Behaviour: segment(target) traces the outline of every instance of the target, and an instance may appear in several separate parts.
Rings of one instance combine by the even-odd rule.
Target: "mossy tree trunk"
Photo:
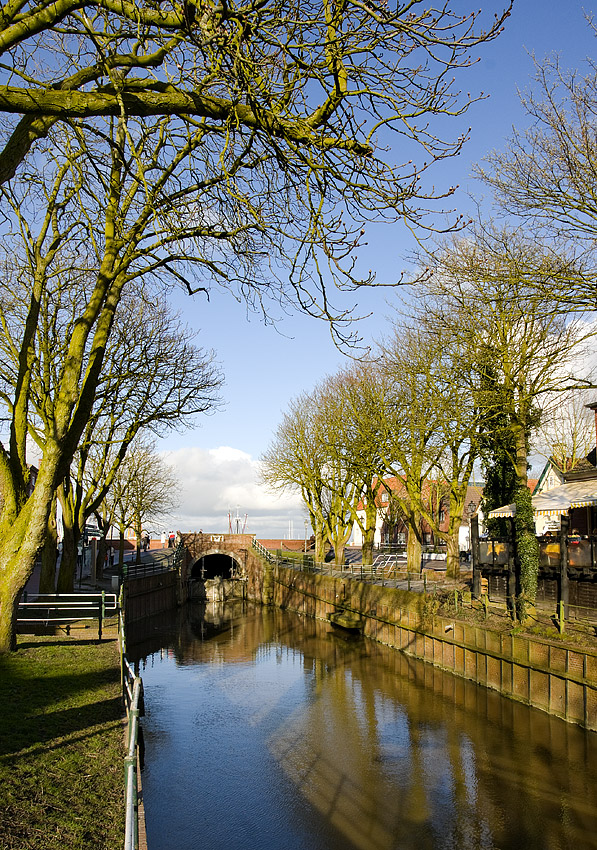
[[[514,522],[517,556],[520,567],[520,592],[516,606],[519,619],[523,622],[528,619],[535,604],[538,584],[539,562],[539,547],[536,535],[531,493],[528,487],[527,462],[527,428],[518,424],[513,430],[516,449],[516,484],[514,494],[514,503],[516,507]]]
[[[41,568],[39,584],[39,592],[51,594],[55,592],[56,586],[56,567],[58,555],[57,522],[57,497],[54,493],[50,515],[48,521],[47,534],[41,554]]]
[[[450,492],[449,501],[449,508],[448,529],[446,537],[446,577],[457,581],[460,577],[460,541],[459,536],[464,510],[464,503],[467,485],[459,486],[459,482],[453,482]]]
[[[76,523],[72,500],[68,498],[63,484],[59,492],[62,512],[63,532],[63,548],[57,583],[58,593],[73,593],[76,574],[78,544],[81,537]]]
[[[23,477],[23,486],[18,488],[9,486],[14,480],[6,482],[3,489],[5,500],[0,521],[0,627],[0,654],[8,652],[15,648],[15,627],[17,608],[21,593],[32,573],[39,553],[45,540],[54,491],[53,478],[53,464],[42,462],[32,496],[26,497],[26,483]]]
[[[356,511],[356,504],[352,513],[353,522],[358,526],[362,537],[361,558],[362,566],[371,566],[373,563],[375,540],[376,526],[378,514],[378,508],[376,502],[376,492],[371,487],[363,496],[364,507],[363,511]]]
[[[408,524],[407,545],[407,569],[409,573],[421,573],[422,546],[421,525],[421,518],[420,513],[413,510],[407,520]]]
[[[332,540],[331,541],[334,548],[334,562],[335,566],[339,567],[343,565],[345,560],[345,549],[352,531],[352,525],[337,529]]]
[[[446,540],[446,577],[457,581],[460,577],[460,556],[459,533],[459,524],[455,534],[450,534]]]
[[[326,543],[326,539],[321,526],[317,526],[315,530],[315,559],[316,563],[323,563],[325,559]]]
[[[120,573],[122,571],[124,564],[125,537],[125,531],[124,527],[120,526],[119,531],[119,558],[118,562]]]
[[[102,578],[104,573],[104,564],[105,566],[108,547],[107,541],[105,536],[101,535],[97,542],[96,567],[96,578]]]

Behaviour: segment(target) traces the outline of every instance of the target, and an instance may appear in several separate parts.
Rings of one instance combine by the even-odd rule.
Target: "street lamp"
[[[307,532],[308,522],[306,518],[304,521],[304,551],[306,555],[307,549]]]

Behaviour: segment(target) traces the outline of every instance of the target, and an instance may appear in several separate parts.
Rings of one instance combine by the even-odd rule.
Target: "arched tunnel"
[[[227,579],[231,578],[235,572],[237,574],[240,568],[238,563],[231,555],[219,553],[204,556],[197,561],[193,566],[191,570],[191,578],[198,579],[208,580],[220,577]]]

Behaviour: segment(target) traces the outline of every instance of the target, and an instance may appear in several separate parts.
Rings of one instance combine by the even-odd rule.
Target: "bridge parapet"
[[[199,532],[180,534],[182,544],[186,547],[190,560],[195,560],[209,553],[219,552],[224,553],[235,552],[240,553],[252,549],[253,535],[247,534],[215,534]]]
[[[227,556],[236,562],[237,578],[241,578],[245,581],[247,598],[263,602],[269,602],[271,594],[271,577],[272,565],[270,561],[271,555],[267,550],[257,551],[263,547],[254,547],[255,537],[250,534],[216,534],[197,532],[180,535],[181,543],[187,553],[181,576],[184,583],[190,578],[193,565],[197,566],[198,561],[205,559],[205,564],[213,556]]]

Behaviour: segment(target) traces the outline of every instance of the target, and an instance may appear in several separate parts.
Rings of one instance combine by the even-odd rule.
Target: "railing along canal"
[[[153,556],[151,560],[147,561],[143,561],[139,564],[133,563],[124,563],[122,570],[123,579],[141,577],[154,574],[178,569],[183,555],[183,547],[179,545],[174,550],[169,550],[165,553],[161,552]]]
[[[311,555],[300,553],[289,554],[277,549],[275,555],[266,549],[268,556],[268,560],[282,566],[306,572],[351,579],[359,581],[421,592],[433,592],[445,586],[442,579],[431,577],[424,571],[413,573],[406,570],[404,560],[397,554],[378,556],[372,565],[364,565],[360,563],[346,563],[337,565],[333,562],[325,563],[316,562]],[[259,550],[264,548],[259,544],[255,548]]]
[[[512,618],[512,609],[516,601],[516,594],[502,589],[491,575],[485,586],[475,585],[475,574],[470,588],[470,565],[463,567],[469,576],[463,576],[463,586],[457,587],[441,573],[433,575],[433,563],[436,553],[423,553],[421,572],[409,572],[400,553],[379,555],[371,566],[359,562],[336,564],[332,561],[324,563],[316,562],[312,555],[306,553],[275,550],[275,555],[270,550],[268,559],[281,566],[309,573],[348,579],[411,591],[453,596],[455,613],[461,605],[470,606],[472,598],[482,603],[486,620],[491,609],[492,614]],[[560,561],[560,543],[552,538],[539,539],[541,550],[541,563],[536,606],[537,610],[562,632],[594,630],[597,619],[597,559],[592,559],[588,567],[588,553],[597,553],[597,539],[582,539],[577,536],[570,536],[564,551],[573,577],[568,584],[575,590],[574,603],[568,599],[558,598],[558,589],[553,566],[549,559]],[[473,561],[482,561],[480,572],[489,571],[491,566],[505,585],[507,579],[508,543],[501,539],[478,541]],[[480,543],[490,555],[479,557]],[[573,629],[571,622],[576,622],[581,628]],[[552,570],[551,576],[547,571],[550,566]],[[548,576],[543,580],[542,572]]]
[[[124,760],[125,776],[125,835],[124,850],[139,850],[139,787],[138,774],[140,763],[140,754],[139,750],[140,736],[139,718],[144,714],[143,701],[143,686],[141,677],[136,675],[126,655],[126,644],[124,619],[121,608],[119,616],[119,636],[121,668],[122,695],[127,715],[126,755]]]

